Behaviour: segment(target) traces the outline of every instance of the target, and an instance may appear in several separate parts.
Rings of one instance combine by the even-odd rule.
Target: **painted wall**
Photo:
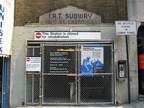
[[[11,107],[20,106],[23,104],[21,103],[25,101],[25,66],[26,48],[26,40],[29,39],[34,39],[34,32],[37,31],[69,31],[71,28],[71,26],[62,26],[64,27],[56,26],[24,26],[22,27],[15,27],[14,30],[13,45],[12,43],[13,49],[12,48],[13,52],[11,59],[12,63],[11,64],[11,79],[10,86],[11,84],[10,91],[10,103]],[[115,33],[115,26],[113,25],[100,25],[98,26],[91,26],[87,27],[83,26],[73,26],[73,29],[75,29],[78,31],[101,31],[102,37],[102,39],[111,39],[115,40],[115,52],[114,50],[115,58],[115,62],[118,60],[125,60],[126,58],[125,41],[125,37],[121,36],[116,36]],[[128,93],[127,88],[127,80],[126,80],[122,82],[118,82],[117,80],[116,86],[117,96],[117,100],[121,100],[123,102],[127,102],[128,97],[127,96]],[[126,89],[123,89],[124,88]]]

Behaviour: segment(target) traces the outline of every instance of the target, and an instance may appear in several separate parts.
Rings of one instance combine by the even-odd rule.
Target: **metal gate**
[[[41,71],[26,71],[26,105],[69,105],[81,105],[85,104],[89,105],[98,104],[114,104],[114,85],[113,62],[113,44],[111,43],[74,43],[61,42],[53,43],[50,42],[48,43],[28,44],[27,49],[27,57],[41,57]],[[96,58],[102,59],[100,60]]]

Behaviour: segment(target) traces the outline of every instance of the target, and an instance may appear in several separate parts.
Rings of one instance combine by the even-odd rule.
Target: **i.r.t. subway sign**
[[[42,24],[87,24],[91,25],[101,23],[101,16],[98,15],[94,13],[86,11],[82,9],[77,8],[72,6],[68,6],[68,7],[60,9],[54,10],[56,11],[49,12],[45,14],[40,16],[39,19],[39,23]]]
[[[48,13],[47,16],[48,14],[48,19],[50,20],[46,20],[46,23],[49,24],[57,24],[55,23],[62,24],[95,24],[95,21],[93,20],[92,19],[93,14],[91,13]]]
[[[64,17],[66,19],[91,19],[92,17],[92,13],[64,13],[66,14],[60,13],[49,13],[47,14],[49,19],[62,19]]]

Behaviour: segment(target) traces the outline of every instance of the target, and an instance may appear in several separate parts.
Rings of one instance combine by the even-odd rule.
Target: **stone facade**
[[[11,59],[12,63],[11,64],[11,77],[10,86],[11,84],[10,93],[10,106],[12,107],[21,106],[22,104],[25,100],[25,67],[26,45],[26,41],[27,39],[31,39],[35,38],[33,36],[35,31],[71,31],[71,29],[78,31],[101,31],[102,37],[102,39],[113,39],[115,42],[115,52],[114,50],[115,58],[115,66],[118,60],[125,60],[126,58],[125,37],[123,36],[116,36],[115,33],[115,28],[114,21],[117,20],[134,20],[137,18],[143,18],[138,16],[144,15],[143,14],[135,16],[138,12],[138,9],[137,11],[131,10],[133,8],[131,4],[136,5],[133,0],[129,1],[125,0],[15,0],[15,25],[14,29],[13,48],[13,53]],[[62,9],[67,7],[71,6],[91,12],[101,17],[101,23],[103,24],[87,25],[77,25],[79,24],[71,25],[58,25],[40,24],[39,17],[49,12],[51,12]],[[132,36],[130,37],[129,38],[129,55],[130,72],[131,98],[130,96],[131,100],[132,101],[138,100],[138,84],[137,55],[136,36]],[[127,79],[124,81],[117,81],[116,79],[116,101],[121,101],[119,102],[124,103],[128,102],[128,81]],[[128,2],[128,8],[129,16],[127,16],[127,4]],[[104,24],[104,23],[108,23],[109,24]],[[116,69],[115,72],[116,74]],[[21,89],[16,89],[19,88]]]
[[[28,22],[39,22],[39,16],[47,12],[53,11],[54,10],[63,8],[68,6],[72,6],[76,7],[89,11],[93,12],[101,16],[102,18],[102,22],[105,23],[112,23],[116,20],[126,20],[127,18],[127,7],[126,0],[39,0],[15,0],[15,26],[23,26]]]

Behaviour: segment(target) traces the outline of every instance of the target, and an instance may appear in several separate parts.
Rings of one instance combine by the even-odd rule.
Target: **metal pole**
[[[127,72],[128,86],[128,103],[130,104],[131,103],[131,99],[130,88],[130,78],[129,65],[129,49],[128,40],[128,36],[126,34],[125,38],[126,36],[126,48],[127,62]]]

